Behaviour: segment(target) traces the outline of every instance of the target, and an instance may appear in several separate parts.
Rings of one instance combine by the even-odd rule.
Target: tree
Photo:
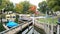
[[[1,5],[0,6],[0,14],[1,24],[2,22],[2,9],[6,7],[7,0],[0,0]]]
[[[48,6],[47,5],[46,1],[42,1],[44,2],[41,2],[37,5],[39,6],[38,10],[43,13],[45,14],[47,10],[49,10]]]
[[[2,2],[0,6],[0,10],[3,10],[1,9],[5,8],[5,10],[10,11],[8,10],[13,10],[13,6],[14,7],[12,2],[11,2],[8,0],[2,0]],[[0,1],[1,3],[1,0]]]
[[[24,14],[35,13],[32,11],[36,11],[36,7],[37,6],[33,5],[27,1],[23,1],[23,2],[18,3],[20,4],[16,4],[16,8],[15,6],[16,12]]]
[[[30,4],[28,1],[21,2],[22,6],[23,4],[23,9],[22,13],[25,14],[28,12]]]
[[[19,4],[16,4],[16,8],[15,6],[16,12],[24,14],[33,13],[29,11],[31,10],[29,10],[32,5],[32,4],[27,1],[22,1],[24,2],[20,2]]]
[[[2,0],[0,0],[0,6],[2,4]]]
[[[36,12],[36,6],[35,5],[31,5],[29,8],[29,13],[33,13],[32,14]]]
[[[22,13],[23,9],[23,5],[19,4],[16,4],[16,5],[15,9],[17,13]]]
[[[60,11],[60,7],[59,9],[60,5],[60,0],[47,0],[48,7],[51,8],[52,11]]]
[[[5,0],[1,0],[0,3],[2,1],[1,5],[0,6],[0,10],[6,7],[6,3],[9,1]]]
[[[14,7],[13,3],[7,3],[6,7],[5,8],[6,11],[14,11]]]

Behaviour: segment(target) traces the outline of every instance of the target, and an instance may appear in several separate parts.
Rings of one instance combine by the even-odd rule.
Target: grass
[[[1,22],[0,25],[0,32],[4,31],[5,30],[6,30],[3,26]]]
[[[58,24],[55,22],[58,22],[57,18],[52,19],[54,18],[45,18],[47,19],[42,18],[37,21],[44,23],[48,23],[49,21],[49,24],[53,23],[54,24]]]

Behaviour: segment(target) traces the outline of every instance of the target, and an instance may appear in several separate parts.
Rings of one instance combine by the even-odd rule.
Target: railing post
[[[21,34],[22,34],[22,24],[21,26]]]
[[[29,30],[29,22],[28,24],[28,32]]]
[[[33,18],[33,34],[34,34],[34,13],[33,16],[32,20]]]
[[[53,24],[51,24],[51,34],[53,34]]]
[[[59,34],[59,25],[57,25],[57,34]]]
[[[51,34],[48,32],[50,31],[49,28],[49,21],[48,23],[47,26],[48,24],[47,30],[48,28],[47,33],[47,34]]]

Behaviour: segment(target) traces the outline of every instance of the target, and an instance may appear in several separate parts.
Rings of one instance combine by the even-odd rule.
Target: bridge
[[[32,23],[33,22],[28,22],[30,23],[25,23],[19,24],[19,25],[12,28],[4,31],[2,32],[0,32],[0,34],[14,34],[20,31],[22,31],[22,29],[23,29]]]
[[[0,32],[0,34],[14,34],[18,33],[18,32],[23,30],[24,28],[28,26],[32,23],[34,25],[39,28],[42,28],[46,33],[47,34],[53,34],[53,26],[51,27],[51,31],[49,25],[49,24],[44,23],[40,23],[35,19],[38,18],[42,18],[40,17],[29,17],[32,18],[32,21],[28,23],[24,23],[20,24],[19,25],[12,28],[6,30],[2,32]],[[45,18],[45,17],[44,16],[44,18]]]

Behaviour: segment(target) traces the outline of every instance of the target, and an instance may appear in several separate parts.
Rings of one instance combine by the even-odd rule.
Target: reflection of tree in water
[[[34,29],[40,33],[41,34],[46,34],[46,32],[41,28],[34,27]]]

